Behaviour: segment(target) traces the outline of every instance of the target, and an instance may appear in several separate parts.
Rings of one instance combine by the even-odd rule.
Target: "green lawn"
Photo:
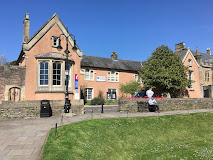
[[[163,159],[167,160],[174,159],[182,159],[186,160],[195,159],[213,159],[213,113],[202,113],[200,114],[174,115],[170,116],[154,117],[123,118],[111,119],[98,119],[88,120],[64,126],[59,128],[57,140],[54,140],[54,129],[52,129],[49,136],[43,152],[42,160],[119,160],[145,160],[156,159],[158,160]]]

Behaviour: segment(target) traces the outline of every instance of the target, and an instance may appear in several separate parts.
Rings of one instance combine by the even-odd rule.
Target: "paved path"
[[[43,145],[44,145],[48,135],[50,129],[55,127],[56,122],[58,126],[88,119],[105,118],[133,117],[150,116],[160,116],[164,115],[183,114],[191,113],[206,112],[213,112],[213,109],[201,109],[199,110],[193,110],[171,111],[167,111],[159,113],[144,112],[142,113],[122,113],[118,112],[98,113],[91,113],[80,116],[74,116],[72,117],[68,114],[64,115],[62,121],[62,117],[35,118],[16,119],[4,120],[0,120],[0,160],[39,160],[41,156],[42,150]]]

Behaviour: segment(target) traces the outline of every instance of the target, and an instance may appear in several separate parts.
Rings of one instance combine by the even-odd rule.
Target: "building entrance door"
[[[204,92],[204,98],[209,98],[209,89],[205,89]]]
[[[11,88],[9,92],[10,94],[10,101],[20,101],[20,97],[21,93],[20,95],[21,91],[20,88],[14,87],[15,88]]]

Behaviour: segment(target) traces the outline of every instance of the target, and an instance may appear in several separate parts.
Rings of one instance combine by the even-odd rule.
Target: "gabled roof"
[[[70,34],[60,19],[56,13],[39,29],[28,41],[27,44],[23,44],[23,49],[24,51],[29,50],[46,34],[53,26],[53,25],[57,24],[61,30],[63,34],[67,37],[69,36],[68,40],[72,47],[73,45],[74,47],[74,41],[70,35]],[[77,45],[78,50],[76,51],[78,52],[76,52],[78,56],[82,56],[82,52]]]
[[[61,59],[65,60],[66,58],[66,56],[64,54],[56,52],[47,52],[49,53],[38,54],[40,55],[36,55],[34,56],[38,59],[41,58],[45,58],[43,59],[48,58]],[[75,62],[74,61],[71,57],[68,57],[68,60]]]
[[[199,52],[201,56],[202,61],[206,63],[213,63],[213,55],[209,55],[206,53],[201,53]],[[179,55],[182,60],[183,60],[183,59],[187,53],[188,50],[186,49],[187,50],[183,50],[179,52],[174,52]],[[196,55],[196,51],[191,51],[194,57]]]
[[[124,60],[118,59],[119,60],[114,60],[110,58],[106,58],[100,57],[91,56],[83,55],[82,58],[81,63],[81,67],[101,68],[103,69],[120,70],[131,71],[135,72],[140,71],[142,67],[142,63],[137,61]]]

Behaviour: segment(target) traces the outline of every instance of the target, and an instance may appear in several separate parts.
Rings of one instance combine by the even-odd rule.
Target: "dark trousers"
[[[149,106],[150,109],[148,110],[153,111],[159,111],[159,109],[158,105],[149,105]],[[151,110],[151,108],[152,108],[152,109]]]

